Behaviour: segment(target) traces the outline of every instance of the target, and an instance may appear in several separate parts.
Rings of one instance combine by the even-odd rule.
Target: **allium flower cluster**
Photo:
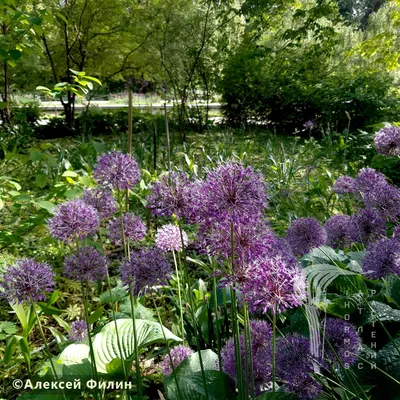
[[[392,274],[400,275],[400,240],[384,238],[368,247],[364,258],[362,261],[363,270],[366,276],[373,279],[380,279]]]
[[[182,345],[179,345],[170,350],[170,357],[167,353],[163,358],[161,363],[162,373],[166,376],[170,376],[173,372],[173,370],[177,368],[179,364],[195,352],[190,347]],[[172,366],[171,363],[171,358],[172,360]]]
[[[315,218],[300,218],[295,221],[292,224],[288,229],[286,239],[290,247],[295,255],[301,256],[309,252],[314,248],[316,248],[326,243],[327,237],[327,233],[320,223]]]
[[[86,321],[82,320],[79,320],[72,322],[69,333],[69,340],[75,342],[81,342],[86,339],[88,335],[87,330],[87,325]]]
[[[325,339],[329,342],[330,346],[326,343],[324,345],[324,359],[334,366],[339,364],[338,358],[341,364],[346,368],[355,363],[358,357],[360,350],[361,340],[354,326],[346,321],[339,319],[327,318],[325,322],[325,328],[324,333]],[[334,353],[332,350],[333,347]]]
[[[378,152],[384,155],[391,156],[400,156],[400,128],[394,126],[390,126],[382,129],[376,133],[374,141],[375,146]]]
[[[349,246],[351,243],[354,236],[355,227],[353,221],[351,217],[347,215],[335,215],[326,221],[325,225],[325,229],[327,233],[327,243],[328,245],[336,248],[342,246]]]
[[[124,230],[124,235],[126,243],[133,242],[137,242],[144,238],[146,234],[147,229],[141,218],[137,216],[133,213],[125,213],[122,218]],[[121,219],[116,218],[109,224],[109,238],[112,243],[116,245],[123,245],[123,236],[122,232]]]
[[[266,193],[262,175],[257,173],[250,167],[244,167],[241,163],[233,162],[219,164],[217,168],[209,172],[205,181],[201,188],[202,192],[202,199],[204,203],[204,210],[207,216],[217,221],[230,220],[245,218],[257,221],[261,216],[267,201]]]
[[[380,239],[384,236],[386,231],[385,220],[381,216],[379,212],[370,208],[364,208],[366,209],[361,209],[358,213],[352,216],[352,238],[354,242],[358,242],[367,245],[376,241]]]
[[[296,266],[288,264],[286,260],[280,257],[271,258],[267,256],[256,260],[249,264],[247,271],[247,278],[244,282],[241,288],[249,307],[250,311],[256,313],[265,313],[270,310],[273,313],[281,313],[293,307],[301,305],[306,295],[305,289],[306,285],[305,277],[301,270]]]
[[[310,349],[310,340],[297,334],[284,337],[277,339],[276,364],[276,373],[278,378],[284,385],[284,391],[295,393],[302,400],[317,398],[322,391],[322,386],[312,378],[310,374],[314,372],[313,364],[313,360]]]
[[[101,219],[106,219],[110,218],[118,211],[118,207],[117,202],[112,193],[110,189],[98,188],[93,189],[87,189],[83,194],[82,199],[86,204],[90,205],[96,209]]]
[[[105,186],[111,186],[113,189],[118,190],[128,189],[137,184],[140,178],[140,172],[139,167],[135,159],[128,154],[125,154],[120,151],[112,151],[101,156],[98,160],[94,168],[93,176],[99,183]]]
[[[400,225],[398,225],[395,229],[393,233],[394,238],[399,241],[400,241]]]
[[[368,168],[362,168],[357,175],[356,180],[356,184],[357,190],[364,194],[371,192],[375,192],[381,188],[384,188],[388,184],[385,176],[381,173],[372,168],[366,167]]]
[[[48,222],[49,229],[52,236],[66,243],[70,243],[76,241],[76,239],[83,239],[95,233],[99,228],[99,215],[96,209],[92,206],[87,204],[82,200],[73,200],[59,204],[53,217]]]
[[[267,252],[271,253],[276,246],[277,239],[269,228],[262,222],[255,223],[254,221],[250,221],[246,218],[233,222],[234,259],[240,264],[245,264],[261,256]],[[203,234],[200,238],[203,247],[207,249],[210,255],[225,259],[231,258],[232,254],[231,235],[231,223],[228,219],[224,221],[216,222],[211,225],[209,230]]]
[[[171,172],[167,175],[164,175],[156,182],[151,186],[151,194],[147,197],[148,207],[154,215],[161,216],[165,216],[169,217],[173,215],[180,217],[186,217],[188,213],[188,209],[190,206],[190,192],[189,188],[190,182],[182,172]]]
[[[95,249],[91,247],[84,247],[80,249],[79,253],[65,258],[64,263],[64,270],[66,277],[67,277],[75,281],[90,283],[88,282],[95,282],[99,280],[104,280],[107,274],[108,269],[107,266],[107,258],[104,256]]]
[[[265,321],[256,321],[250,321],[251,345],[251,352],[253,364],[253,372],[255,395],[259,395],[267,386],[271,379],[271,372],[272,346],[271,342],[272,338],[272,329],[269,323]],[[232,337],[221,350],[221,358],[223,370],[237,385],[236,362],[234,340]],[[250,394],[252,385],[251,378],[251,371],[249,366],[249,373],[246,377],[246,356],[244,335],[240,335],[240,344],[241,362],[244,379],[247,384]]]
[[[356,190],[356,183],[355,179],[349,176],[343,176],[338,178],[335,182],[333,187],[333,191],[338,194],[345,194],[354,193]]]
[[[387,184],[381,187],[377,187],[375,191],[370,191],[364,194],[363,199],[367,207],[375,208],[382,216],[388,220],[398,220],[400,216],[400,190],[392,185]]]
[[[168,261],[166,260],[164,252],[158,249],[150,248],[144,248],[131,254],[131,258],[123,263],[120,268],[121,279],[124,285],[129,286],[135,295],[146,292],[146,290],[158,285],[166,285],[172,274],[172,270]]]
[[[179,227],[172,224],[168,224],[161,227],[157,230],[156,239],[156,247],[166,252],[171,251],[182,251],[182,240],[185,247],[188,245],[188,237],[185,231],[182,230],[182,239]]]
[[[54,276],[51,267],[47,264],[37,262],[33,259],[26,259],[18,260],[13,266],[9,267],[3,275],[3,280],[0,285],[3,291],[0,294],[0,296],[5,297],[9,303],[14,304],[28,303],[40,301],[44,301],[46,297],[45,297],[44,293],[52,291],[55,285],[53,278]]]

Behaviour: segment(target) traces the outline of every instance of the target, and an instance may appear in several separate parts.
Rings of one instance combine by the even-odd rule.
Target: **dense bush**
[[[232,57],[226,67],[222,87],[225,116],[233,126],[245,126],[249,121],[270,122],[289,132],[304,129],[303,124],[310,120],[315,121],[317,125],[325,128],[329,125],[340,132],[348,126],[350,115],[352,128],[362,128],[366,125],[386,120],[394,119],[399,105],[397,97],[392,89],[393,79],[388,73],[371,69],[345,68],[333,69],[323,55],[304,52],[297,49],[287,51],[284,55],[275,55],[266,50],[249,46],[242,46]]]

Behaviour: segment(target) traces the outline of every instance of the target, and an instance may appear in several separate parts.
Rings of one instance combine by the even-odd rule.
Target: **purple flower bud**
[[[338,194],[343,194],[354,193],[356,189],[356,183],[355,179],[349,176],[343,176],[338,178],[335,182],[333,187],[333,191]]]
[[[327,233],[327,244],[335,248],[343,246],[349,246],[351,243],[354,236],[355,226],[351,216],[345,215],[335,215],[326,221],[325,225],[325,229]]]

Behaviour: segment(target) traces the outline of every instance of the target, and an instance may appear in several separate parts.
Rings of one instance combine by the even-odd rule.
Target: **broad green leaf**
[[[392,308],[386,304],[376,301],[371,301],[368,306],[366,305],[362,308],[358,324],[359,325],[363,326],[370,323],[374,323],[378,321],[389,321],[400,322],[400,311]]]
[[[49,213],[53,214],[56,206],[55,204],[48,201],[42,200],[38,200],[37,203],[41,208],[46,209]]]
[[[72,171],[66,171],[61,175],[64,177],[76,177],[79,175],[76,172]]]
[[[398,349],[400,349],[400,338],[395,338],[394,343],[390,342],[385,345],[378,353],[377,360],[377,365],[386,372],[394,378],[400,381],[400,354]]]
[[[104,326],[100,333],[95,336],[93,344],[98,372],[107,373],[107,365],[113,360],[117,358],[122,359],[132,359],[135,350],[134,345],[133,324],[131,319],[116,319],[122,352],[121,356],[118,347],[117,338],[114,321],[111,322]],[[151,344],[164,342],[164,335],[168,341],[181,342],[182,340],[166,328],[161,326],[158,322],[143,320],[135,320],[139,350],[140,351]],[[165,330],[163,334],[162,329]]]
[[[35,173],[35,180],[37,185],[40,189],[44,188],[47,184],[47,176],[45,174],[41,173],[37,173],[36,175]]]

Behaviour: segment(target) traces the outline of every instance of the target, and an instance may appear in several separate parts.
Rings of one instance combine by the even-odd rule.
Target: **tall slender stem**
[[[82,290],[82,294],[84,306],[85,319],[86,321],[88,338],[90,355],[91,360],[91,364],[93,376],[96,382],[96,388],[94,392],[96,400],[97,399],[99,398],[97,388],[98,383],[99,385],[99,380],[97,370],[94,351],[93,346],[90,329],[89,318],[88,306],[87,301],[87,291],[86,291],[84,282],[83,281],[81,286]]]
[[[276,371],[275,372],[276,360],[276,332],[276,306],[274,306],[273,313],[272,334],[272,383],[273,387],[272,388],[272,392],[275,393]]]
[[[34,311],[36,319],[37,320],[40,333],[45,346],[46,353],[50,363],[56,380],[59,381],[59,378],[55,368],[55,366],[52,359],[47,340],[45,336],[41,322],[37,313],[36,308],[33,302],[32,303],[32,307]],[[64,390],[61,389],[62,394],[64,399],[66,400],[66,396],[65,395]]]
[[[183,233],[181,225],[181,221],[179,219],[179,228],[181,240],[182,250],[182,254],[185,280],[188,288],[188,292],[190,308],[192,318],[193,322],[195,335],[198,349],[199,359],[201,370],[204,387],[206,398],[206,400],[209,400],[209,396],[207,387],[207,383],[205,373],[203,361],[201,353],[201,344],[198,329],[194,307],[193,293],[191,288],[186,259],[186,254],[185,245],[183,237]]]
[[[182,300],[181,292],[180,275],[180,271],[178,270],[178,266],[176,258],[175,251],[172,251],[173,255],[174,262],[175,266],[175,270],[177,279],[178,289],[178,293],[180,312],[181,328],[183,339],[185,334],[183,315],[183,311]]]
[[[135,314],[136,296],[133,295],[133,289],[132,285],[130,285],[129,290],[130,294],[131,312],[133,327],[133,333],[135,353],[135,366],[137,389],[137,395],[139,400],[143,399],[142,398],[142,392],[141,377],[139,359],[139,350],[137,336],[136,325]]]

